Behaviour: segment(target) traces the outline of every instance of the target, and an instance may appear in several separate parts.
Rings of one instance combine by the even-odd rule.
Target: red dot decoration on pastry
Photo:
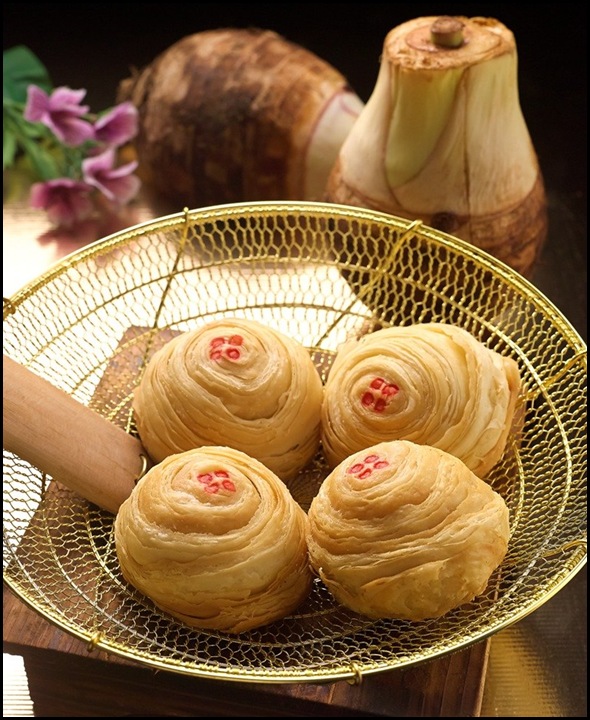
[[[385,441],[351,455],[326,476],[311,503],[308,512],[307,542],[310,565],[336,600],[353,611],[374,618],[391,618],[417,621],[440,617],[451,610],[471,601],[486,590],[492,573],[503,562],[510,538],[510,513],[505,501],[489,484],[475,475],[461,460],[439,449],[406,441]],[[377,471],[377,465],[387,463],[387,467]]]
[[[372,474],[373,470],[381,469],[386,467],[390,464],[388,461],[375,454],[371,454],[364,458],[364,460],[360,462],[356,462],[349,467],[348,472],[349,473],[356,475],[361,479],[366,479]]]
[[[323,399],[323,382],[309,349],[295,339],[254,320],[230,317],[209,322],[179,334],[165,344],[151,357],[133,394],[133,414],[139,436],[152,461],[158,462],[171,455],[206,446],[221,446],[234,448],[256,458],[285,481],[292,479],[317,453],[320,443],[321,404]]]
[[[234,361],[239,359],[241,354],[239,347],[243,344],[243,337],[240,335],[233,335],[230,337],[217,337],[210,341],[210,346],[209,357],[213,360],[220,360],[224,358],[230,360]]]
[[[306,542],[307,516],[282,480],[257,459],[228,446],[202,446],[188,451],[170,455],[147,471],[121,506],[115,520],[114,534],[116,554],[124,579],[164,611],[189,626],[235,634],[245,632],[287,617],[308,597],[313,583]],[[209,338],[202,348],[208,353]]]
[[[205,491],[211,494],[217,494],[221,489],[231,492],[235,492],[236,489],[234,484],[231,480],[228,472],[223,470],[220,470],[211,472],[202,473],[197,476],[197,480],[204,486]]]
[[[338,349],[325,382],[321,413],[321,443],[328,465],[333,468],[354,453],[383,442],[403,440],[438,448],[459,458],[479,477],[485,477],[502,457],[507,447],[522,384],[517,360],[490,348],[467,330],[454,325],[433,322],[383,328],[343,343]]]
[[[389,383],[384,379],[380,377],[375,377],[371,382],[369,386],[370,389],[364,393],[361,398],[362,405],[366,407],[372,407],[375,412],[383,412],[390,401],[399,391],[399,387],[393,383]]]

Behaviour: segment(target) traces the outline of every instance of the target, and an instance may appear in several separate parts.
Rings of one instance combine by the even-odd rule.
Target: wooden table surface
[[[585,567],[554,597],[528,617],[475,646],[421,666],[369,676],[356,686],[345,682],[283,686],[202,680],[151,669],[107,656],[53,626],[4,588],[4,651],[23,656],[36,716],[500,716],[586,716],[586,608],[587,588]],[[390,9],[378,3],[351,7],[333,20],[334,32],[328,39],[318,30],[331,14],[320,5],[314,29],[305,26],[295,6],[249,6],[248,14],[231,16],[223,5],[195,4],[190,26],[185,5],[167,4],[168,24],[161,28],[152,8],[140,17],[122,14],[113,19],[113,41],[100,43],[98,28],[105,32],[107,20],[94,18],[94,36],[74,32],[75,27],[88,27],[86,11],[73,9],[61,27],[59,44],[46,27],[56,23],[55,12],[36,4],[34,16],[20,3],[5,5],[5,49],[17,43],[29,44],[54,71],[54,83],[88,87],[91,102],[111,102],[116,78],[124,78],[130,65],[140,66],[185,33],[238,22],[271,28],[307,46],[342,69],[365,100],[374,83],[378,52],[385,30],[406,19],[431,12],[431,7],[419,3]],[[541,6],[535,13],[535,27],[523,11],[473,3],[469,13],[496,16],[514,30],[519,45],[522,102],[545,176],[549,205],[549,236],[532,280],[586,340],[586,221],[585,40],[581,7],[558,16],[554,6]],[[9,296],[57,260],[97,237],[75,237],[51,233],[43,215],[4,199],[4,297]],[[86,53],[93,43],[99,45],[100,62],[92,53],[86,62],[71,63],[71,55]],[[553,29],[563,41],[558,55],[552,59]],[[148,219],[151,210],[139,207],[133,220]],[[347,51],[361,31],[368,40],[355,43],[356,53]],[[444,12],[465,12],[450,6]]]

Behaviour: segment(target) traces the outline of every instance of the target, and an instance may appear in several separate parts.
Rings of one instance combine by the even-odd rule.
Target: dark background
[[[559,254],[569,253],[560,273],[573,273],[571,307],[560,298],[561,308],[578,330],[585,336],[586,314],[580,307],[586,303],[586,252],[587,144],[586,121],[586,37],[587,15],[585,4],[569,2],[524,4],[468,3],[282,3],[265,4],[201,3],[46,3],[4,2],[4,49],[25,43],[47,67],[54,84],[87,89],[86,100],[93,111],[103,110],[115,103],[118,84],[136,68],[140,69],[183,36],[211,28],[255,26],[275,31],[310,50],[337,68],[365,102],[375,85],[384,37],[391,28],[414,17],[442,14],[495,17],[511,29],[517,42],[520,101],[546,182],[550,215],[550,241],[537,274],[540,286],[551,299],[556,260],[564,259]]]

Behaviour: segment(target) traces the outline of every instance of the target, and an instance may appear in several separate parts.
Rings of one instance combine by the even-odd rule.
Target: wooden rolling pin
[[[15,361],[4,355],[3,372],[3,447],[47,474],[84,498],[106,510],[116,514],[121,504],[130,494],[137,479],[145,469],[148,457],[139,440]]]

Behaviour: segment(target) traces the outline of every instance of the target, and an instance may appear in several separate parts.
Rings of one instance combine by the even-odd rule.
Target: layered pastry
[[[443,323],[426,323],[382,329],[345,344],[338,351],[326,383],[322,408],[321,431],[324,453],[332,468],[351,454],[375,444],[392,440],[405,440],[438,448],[458,457],[478,476],[484,477],[502,457],[512,425],[521,382],[517,363],[486,346],[464,329]]]
[[[261,463],[241,452],[227,447],[206,447],[170,456],[147,472],[122,505],[115,519],[115,546],[122,573],[126,580],[168,614],[193,627],[218,630],[233,634],[253,629],[284,617],[294,610],[308,595],[312,577],[308,562],[306,539],[307,516],[290,494],[285,484]]]
[[[307,349],[294,339],[253,320],[231,318],[212,322],[192,331],[188,331],[171,340],[152,357],[134,394],[133,407],[138,433],[147,452],[157,463],[169,455],[208,445],[222,445],[236,448],[259,460],[286,482],[312,459],[319,447],[320,411],[323,393],[322,381]]]
[[[336,467],[323,482],[309,509],[308,546],[312,566],[337,601],[354,611],[372,618],[394,618],[415,621],[439,617],[473,599],[485,590],[494,571],[501,563],[506,553],[509,539],[509,512],[503,498],[455,457],[438,449],[405,441],[393,441],[379,444],[354,454]]]

